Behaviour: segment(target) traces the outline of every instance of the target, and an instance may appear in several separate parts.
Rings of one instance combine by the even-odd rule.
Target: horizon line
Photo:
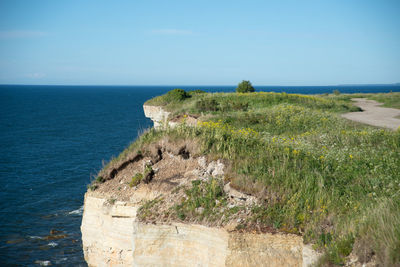
[[[184,87],[185,86],[197,86],[201,87],[214,86],[212,87],[218,86],[222,86],[226,87],[237,86],[237,84],[232,84],[216,85],[210,84],[206,85],[186,84],[187,85],[179,84],[155,84],[151,85],[147,84],[148,85],[134,84],[77,84],[16,84],[12,83],[8,84],[0,84],[0,86],[66,86],[64,87],[71,86],[79,86],[96,87],[94,86],[110,87],[114,86],[119,87],[149,87],[160,86],[158,87],[164,86],[168,87],[175,86],[179,87],[180,86]],[[322,85],[276,85],[278,84],[272,85],[252,85],[255,87],[264,87],[262,86],[271,87],[321,87],[340,86],[344,87],[351,86],[396,86],[396,85],[400,86],[400,82],[395,83],[368,83],[340,84],[332,85],[334,84]]]

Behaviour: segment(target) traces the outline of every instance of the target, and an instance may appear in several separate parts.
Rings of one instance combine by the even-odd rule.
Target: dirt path
[[[355,105],[359,107],[364,111],[360,112],[354,112],[343,114],[342,117],[355,121],[375,126],[389,128],[393,130],[397,130],[400,126],[400,119],[394,117],[400,116],[400,109],[389,108],[379,107],[383,104],[373,100],[369,100],[364,98],[353,98],[352,100],[356,102]]]

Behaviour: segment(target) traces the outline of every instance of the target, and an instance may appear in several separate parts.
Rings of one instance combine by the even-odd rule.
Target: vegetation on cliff
[[[147,132],[121,155],[127,155],[130,151],[143,149],[145,145],[167,136],[173,139],[195,139],[201,148],[201,153],[210,158],[227,160],[229,167],[225,174],[224,183],[230,182],[231,186],[258,199],[238,228],[243,229],[255,227],[303,235],[305,242],[315,243],[316,248],[326,251],[321,263],[343,264],[347,256],[353,251],[362,261],[367,262],[374,254],[379,263],[385,265],[400,264],[400,230],[400,131],[395,132],[371,127],[346,120],[340,117],[340,113],[360,110],[351,104],[347,95],[312,96],[281,93],[267,93],[263,92],[238,94],[234,93],[184,93],[185,97],[171,98],[169,94],[149,100],[146,104],[163,106],[175,116],[181,118],[182,123],[178,128]],[[217,219],[225,213],[211,212],[219,207],[214,203],[225,203],[221,185],[211,180],[207,184],[195,183],[192,189],[186,191],[186,197],[174,208],[176,219],[185,221],[198,214],[193,210],[201,208]],[[381,94],[373,97],[383,99],[390,105],[400,94]],[[199,119],[196,127],[186,126],[185,119],[188,115]],[[229,209],[230,214],[236,212]]]

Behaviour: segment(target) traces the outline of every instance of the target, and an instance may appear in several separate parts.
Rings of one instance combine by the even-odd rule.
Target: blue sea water
[[[52,265],[77,266],[87,266],[83,258],[80,229],[84,193],[92,178],[102,166],[102,161],[117,155],[145,129],[152,126],[151,121],[143,116],[142,104],[148,99],[177,87],[190,90],[199,89],[216,92],[234,91],[235,86],[28,86],[0,85],[0,266],[35,266],[37,261],[51,261]],[[367,92],[400,92],[400,85],[384,86],[344,86],[270,87],[266,86],[256,87],[256,90],[311,94],[329,92],[336,89],[344,93]],[[45,240],[52,230],[60,231],[67,237],[55,240]]]

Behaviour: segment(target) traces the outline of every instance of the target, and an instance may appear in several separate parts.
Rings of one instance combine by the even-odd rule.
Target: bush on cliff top
[[[250,93],[255,91],[255,90],[250,81],[243,80],[243,81],[239,83],[236,89],[236,92],[239,93]]]
[[[191,97],[186,91],[182,89],[177,88],[170,91],[169,90],[166,94],[159,96],[158,96],[147,101],[146,102],[145,104],[149,105],[164,106],[169,104],[174,103],[180,102],[186,99]]]

